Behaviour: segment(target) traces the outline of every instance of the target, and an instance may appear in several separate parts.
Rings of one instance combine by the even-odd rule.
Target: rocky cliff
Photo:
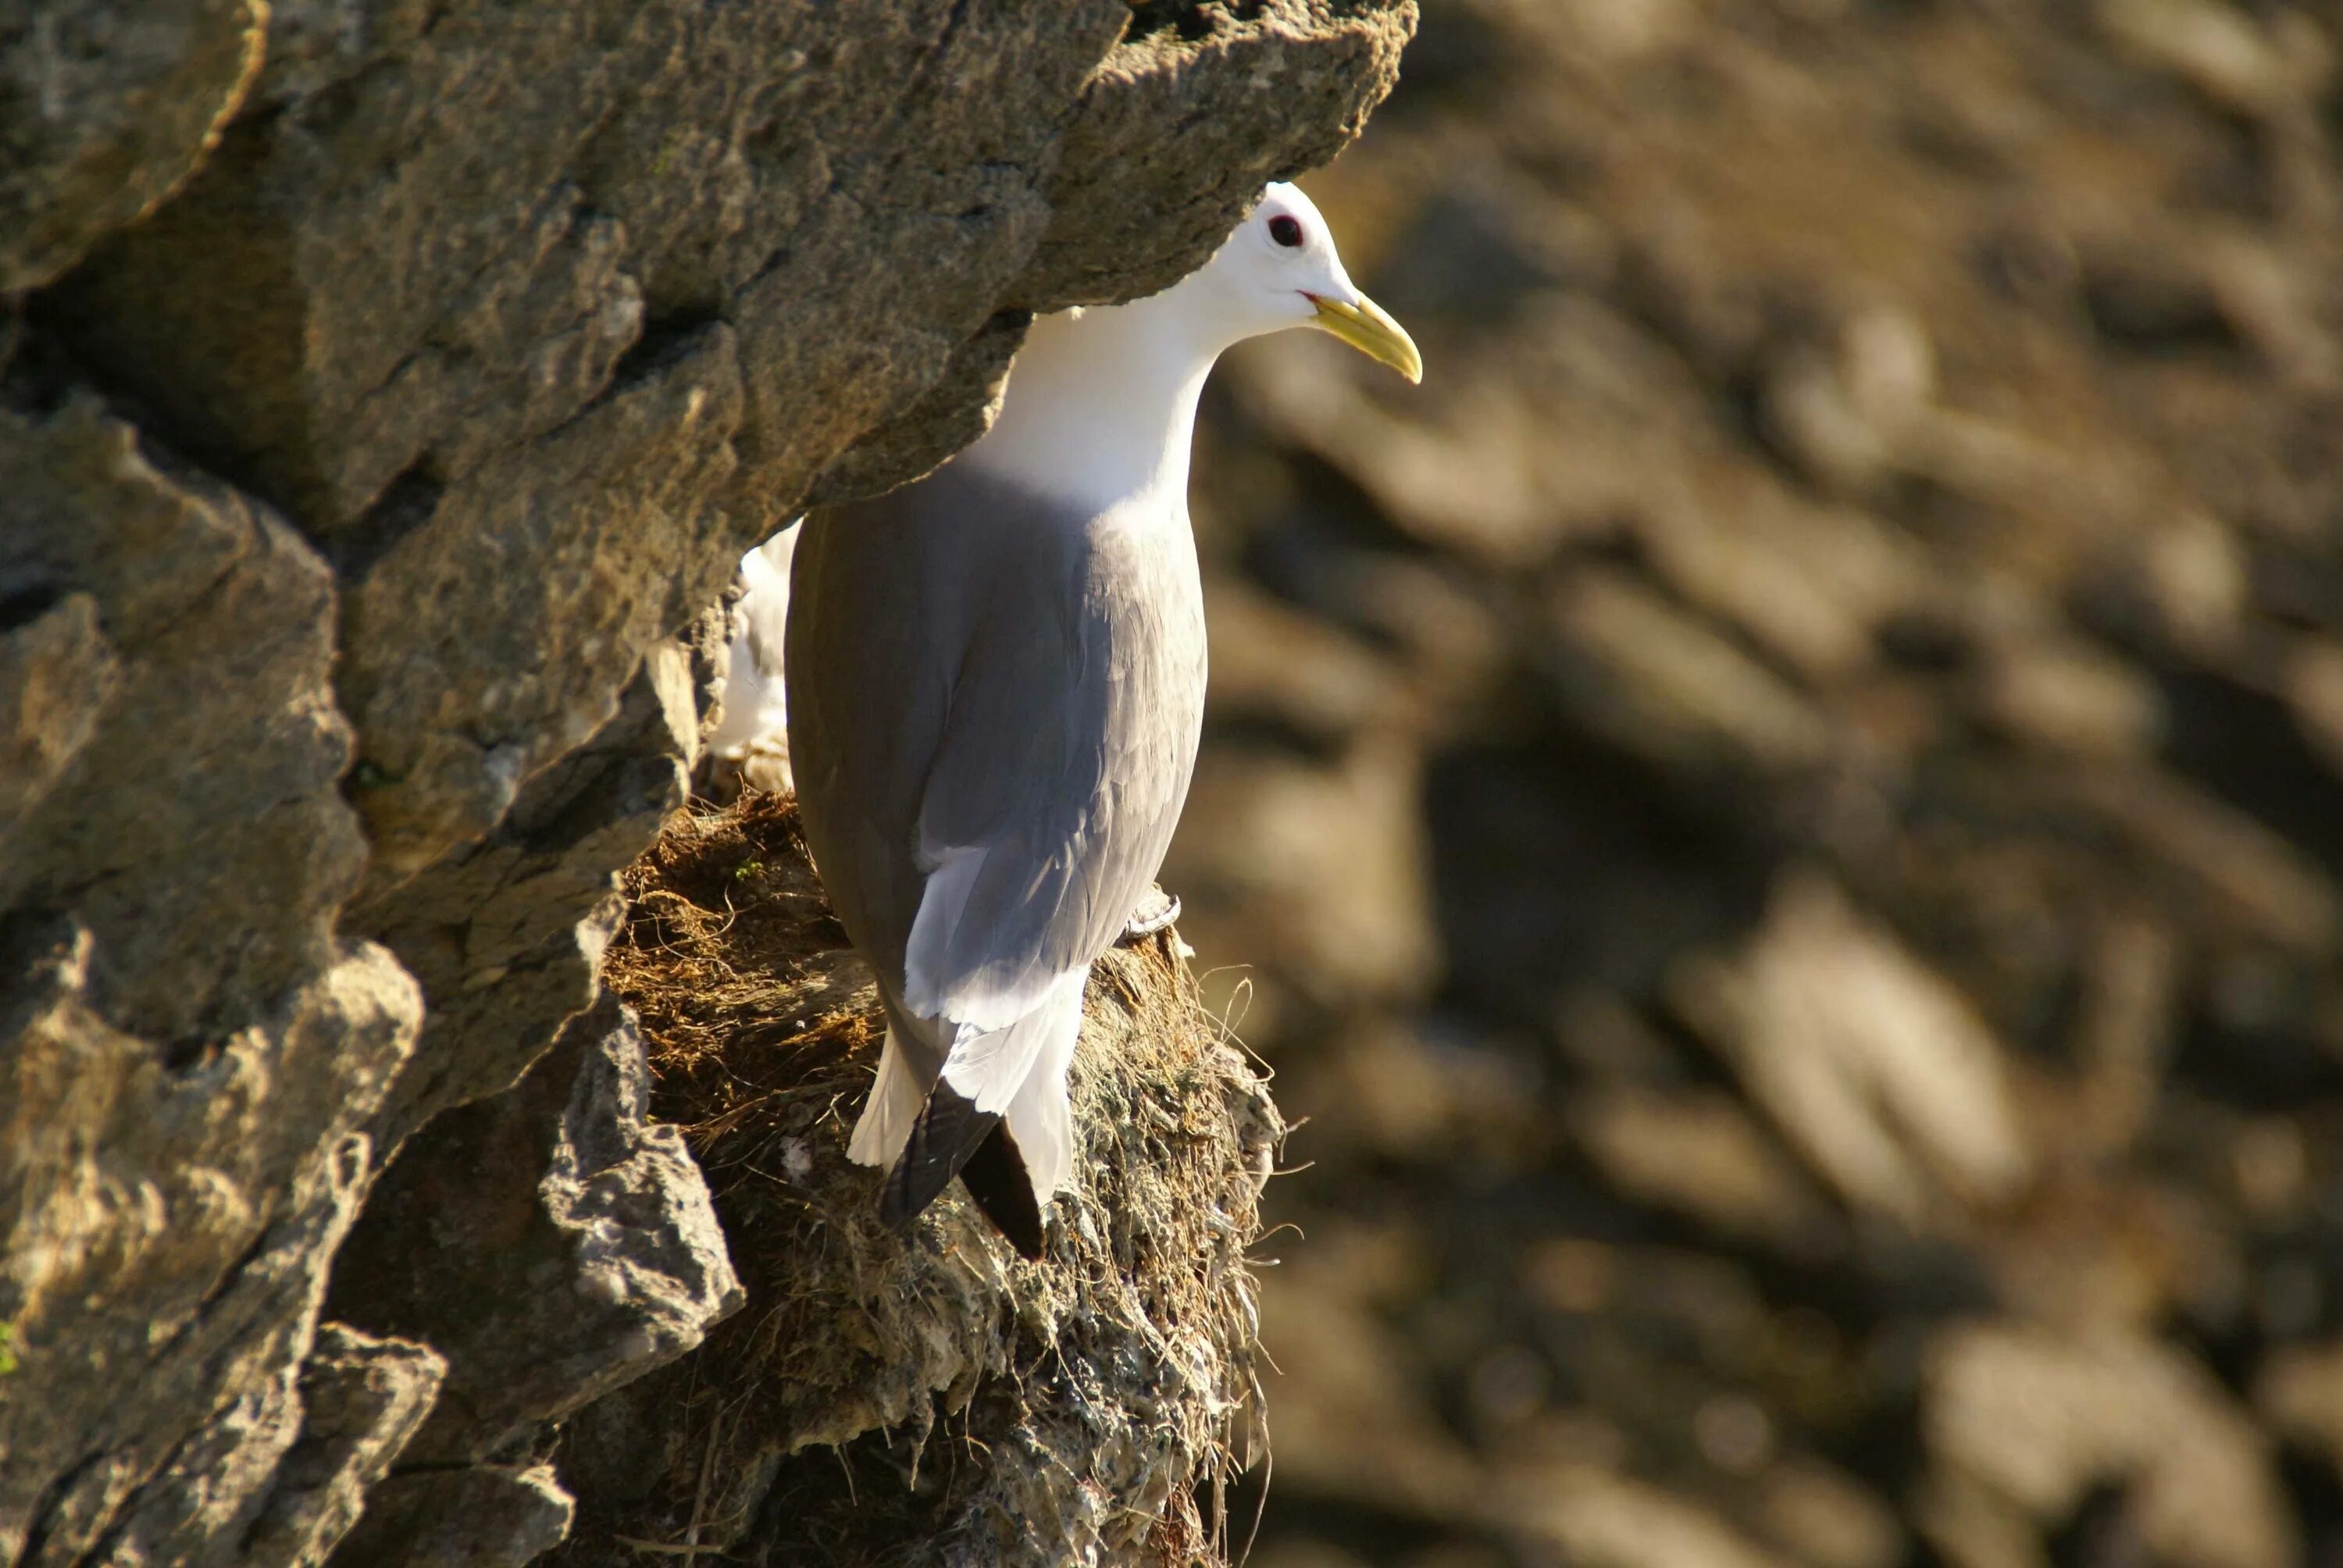
[[[679,802],[709,683],[707,620],[741,549],[803,506],[899,483],[974,436],[1031,312],[1147,293],[1201,260],[1261,183],[1325,160],[1389,86],[1413,12],[1405,0],[955,0],[420,5],[396,0],[21,0],[0,10],[0,1562],[90,1563],[521,1562],[561,1542],[581,1501],[547,1444],[548,1424],[693,1348],[743,1297],[708,1189],[679,1133],[647,1121],[642,1044],[598,978],[626,908],[615,880]]]

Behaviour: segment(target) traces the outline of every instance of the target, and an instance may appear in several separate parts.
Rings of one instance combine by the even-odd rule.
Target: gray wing
[[[1202,629],[1192,548],[1183,528],[1137,532],[1055,528],[1041,536],[1079,548],[1038,551],[1018,584],[1001,583],[980,603],[967,664],[955,688],[943,743],[922,799],[919,853],[932,869],[907,957],[907,998],[916,1010],[995,1029],[1039,1006],[1053,984],[1087,966],[1118,934],[1161,864],[1192,771],[1203,684]],[[1040,596],[1022,589],[1043,579],[1051,587]]]
[[[1025,1014],[1111,942],[1160,864],[1192,771],[1204,678],[1201,598],[1183,518],[1101,530],[1021,493],[948,467],[918,487],[810,524],[799,554],[789,655],[792,739],[810,842],[851,935],[889,971],[913,1012],[995,1030]]]
[[[833,908],[857,948],[871,960],[891,998],[901,995],[901,957],[925,879],[910,858],[925,779],[940,739],[960,650],[944,599],[945,625],[931,624],[939,583],[949,581],[949,539],[926,540],[916,487],[882,498],[808,517],[792,565],[791,609],[786,628],[784,666],[789,739],[803,830]]]

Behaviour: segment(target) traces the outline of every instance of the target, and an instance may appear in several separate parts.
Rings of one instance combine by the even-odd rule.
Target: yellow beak
[[[1362,296],[1354,306],[1313,294],[1311,297],[1317,312],[1312,325],[1332,335],[1377,361],[1395,369],[1412,383],[1421,382],[1423,367],[1419,350],[1404,328],[1374,302]]]

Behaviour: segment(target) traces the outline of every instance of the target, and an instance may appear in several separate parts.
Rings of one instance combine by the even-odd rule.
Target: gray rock
[[[676,1128],[646,1124],[647,1066],[632,1014],[608,997],[565,1029],[554,1048],[514,1091],[443,1115],[404,1148],[337,1264],[328,1312],[373,1331],[427,1341],[447,1359],[448,1376],[437,1410],[401,1461],[410,1466],[508,1458],[527,1447],[540,1425],[691,1349],[743,1300],[701,1176]]]
[[[1997,1493],[2036,1519],[2064,1519],[2093,1486],[2119,1485],[2132,1489],[2127,1513],[2144,1557],[2190,1568],[2273,1568],[2301,1561],[2301,1546],[2285,1508],[2266,1441],[2210,1373],[2184,1352],[2125,1332],[2070,1336],[2045,1327],[1994,1322],[1948,1328],[1931,1349],[1925,1398],[1925,1427],[1932,1462]]]
[[[518,1568],[561,1543],[569,1529],[575,1504],[547,1467],[470,1466],[392,1476],[377,1489],[366,1519],[333,1560],[337,1568],[402,1568],[427,1563],[437,1568]]]
[[[146,212],[194,168],[249,89],[262,60],[267,10],[246,0],[130,0],[125,4],[60,0],[22,0],[0,15],[0,297],[45,284],[73,265],[94,241]]]
[[[366,1506],[367,1495],[430,1411],[447,1370],[442,1357],[415,1342],[373,1338],[341,1323],[323,1324],[299,1377],[305,1415],[299,1436],[278,1465],[275,1485],[258,1518],[222,1560],[254,1564],[315,1564],[342,1538]]]
[[[1772,1117],[1815,1171],[1849,1201],[1894,1214],[1916,1228],[1946,1221],[1946,1211],[2002,1201],[2024,1187],[2036,1158],[2019,1119],[2001,1046],[1958,990],[1850,907],[1839,889],[1808,869],[1785,873],[1760,930],[1736,961],[1686,960],[1672,984],[1672,995],[1687,1020],[1709,1036],[1743,1082],[1748,1098]]]
[[[94,935],[91,979],[110,1023],[183,1051],[205,1050],[332,960],[331,915],[357,881],[366,851],[357,821],[336,787],[349,757],[349,733],[333,700],[334,588],[327,564],[284,522],[216,480],[167,465],[93,397],[78,394],[47,415],[0,412],[0,581],[16,605],[55,599],[66,622],[42,621],[11,636],[12,667],[25,675],[11,706],[44,700],[32,676],[112,700],[101,710],[84,708],[38,748],[45,755],[8,787],[25,804],[0,873],[0,909],[70,908]],[[75,597],[87,596],[98,628],[72,630]]]
[[[620,694],[652,643],[716,596],[738,556],[727,539],[720,558],[709,558],[707,502],[737,464],[730,443],[742,413],[735,334],[720,324],[698,332],[674,357],[560,431],[496,457],[440,491],[417,492],[430,509],[352,584],[340,690],[362,735],[359,806],[376,850],[372,884],[383,890],[464,849],[506,819],[525,785],[612,718]],[[444,664],[415,656],[418,648],[461,649],[474,674],[452,681]]]
[[[1013,300],[1037,309],[1139,297],[1171,286],[1216,248],[1263,184],[1329,160],[1363,127],[1366,112],[1396,80],[1399,47],[1413,25],[1413,5],[1368,6],[1331,0],[1268,0],[1256,6],[1222,6],[1206,2],[1139,6],[1122,42],[1091,71],[1066,136],[1061,163],[1049,190],[1053,219]],[[1281,126],[1265,138],[1254,117],[1272,104]]]
[[[50,601],[45,589],[31,588],[16,603],[16,623],[0,642],[0,846],[52,789],[71,761],[96,732],[102,714],[120,681],[120,665],[100,626],[97,601],[85,591]]]
[[[424,1036],[377,1131],[388,1149],[438,1111],[509,1088],[569,1016],[594,1000],[597,963],[618,917],[616,868],[631,860],[651,841],[665,816],[682,803],[699,721],[689,657],[679,644],[657,644],[621,699],[619,710],[583,746],[529,782],[496,833],[436,865],[389,900],[357,910],[420,980],[431,1005]]]
[[[0,1069],[15,1087],[4,1132],[13,1161],[0,1181],[0,1220],[9,1237],[0,1293],[15,1359],[0,1415],[0,1548],[24,1564],[199,1559],[246,1527],[301,1429],[300,1369],[310,1352],[327,1267],[362,1199],[373,1163],[363,1124],[412,1044],[419,1008],[412,983],[382,949],[363,947],[203,1057],[173,1067],[156,1047],[111,1027],[93,1005],[92,969],[99,943],[87,927],[54,925],[18,943],[2,985],[11,1005],[0,1034]]]
[[[1798,690],[1718,635],[1617,574],[1593,568],[1572,576],[1554,595],[1550,611],[1554,639],[1544,667],[1562,699],[1597,733],[1685,773],[1732,784],[1752,777],[1771,778],[1817,769],[1826,759],[1830,735],[1822,718]]]
[[[0,976],[0,1071],[13,1086],[0,1201],[0,1310],[17,1361],[0,1420],[0,1546],[31,1563],[160,1550],[189,1556],[243,1527],[301,1422],[297,1383],[328,1261],[363,1196],[374,1162],[365,1128],[413,1045],[420,1009],[413,983],[381,948],[337,942],[331,919],[357,879],[363,841],[335,785],[349,747],[328,688],[334,598],[326,564],[281,522],[218,482],[160,467],[128,427],[77,395],[45,414],[0,413],[0,572],[17,605],[49,607],[9,638],[10,711],[41,736],[12,752],[13,835],[0,877],[7,957]]]
[[[957,347],[936,383],[927,393],[867,436],[824,470],[806,497],[807,507],[839,505],[876,494],[928,471],[980,436],[998,412],[1010,366],[1031,322],[1030,312],[1007,311],[991,317],[977,334]]]
[[[673,1136],[645,1128],[622,1035],[603,1017],[516,1089],[569,1019],[590,1007],[618,909],[613,880],[679,800],[707,709],[714,606],[742,549],[804,501],[880,489],[935,463],[980,430],[1028,311],[1156,288],[1201,260],[1260,181],[1329,156],[1385,89],[1414,14],[1407,0],[1282,0],[1240,17],[1221,7],[883,0],[735,7],[683,0],[542,7],[373,0],[65,7],[37,0],[0,25],[0,824],[1,1320],[13,1362],[0,1402],[0,1561],[315,1563],[361,1517],[350,1560],[520,1563],[562,1537],[571,1503],[533,1462],[543,1422],[686,1348],[736,1297],[696,1171]],[[443,1254],[451,1263],[414,1333],[320,1302]],[[380,1171],[403,1142],[390,1197],[478,1168],[491,1176],[437,1217],[387,1207],[338,1258]],[[496,1287],[495,1312],[454,1312],[458,1278]]]

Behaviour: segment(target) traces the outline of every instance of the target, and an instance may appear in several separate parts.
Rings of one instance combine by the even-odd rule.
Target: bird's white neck
[[[1001,412],[987,435],[955,460],[1029,490],[1095,511],[1164,494],[1184,502],[1194,420],[1202,387],[1224,344],[1201,341],[1173,298],[1176,289],[1131,304],[1037,319],[1011,372]]]

